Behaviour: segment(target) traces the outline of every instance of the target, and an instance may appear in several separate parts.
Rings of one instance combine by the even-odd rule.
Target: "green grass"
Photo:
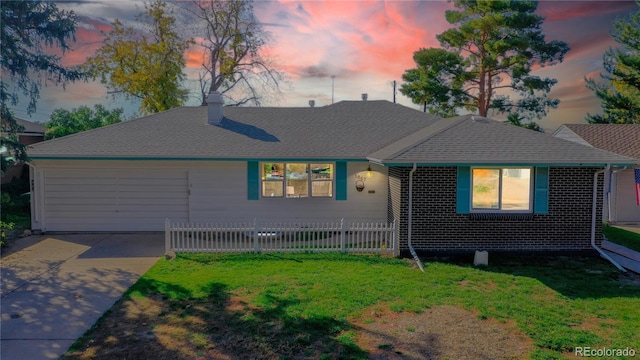
[[[607,225],[603,225],[603,232],[607,239],[610,241],[636,251],[640,251],[640,234],[629,231],[611,226]]]
[[[503,258],[493,257],[489,266],[479,269],[463,263],[426,262],[424,274],[404,260],[380,257],[333,254],[264,254],[224,255],[180,254],[173,260],[162,259],[128,290],[124,297],[144,297],[159,294],[177,308],[194,309],[189,305],[202,302],[222,304],[234,295],[247,299],[249,305],[262,310],[247,316],[232,314],[215,314],[216,318],[225,317],[245,337],[264,337],[265,328],[276,322],[283,325],[277,340],[280,347],[304,346],[314,339],[323,339],[343,348],[342,358],[366,358],[367,354],[356,346],[350,321],[374,305],[386,306],[395,311],[419,312],[437,305],[453,305],[478,312],[478,317],[515,322],[520,329],[533,340],[536,349],[530,356],[538,359],[561,358],[576,347],[634,348],[640,352],[640,335],[637,330],[640,320],[640,287],[635,276],[621,273],[599,258]],[[275,339],[264,338],[267,347]]]

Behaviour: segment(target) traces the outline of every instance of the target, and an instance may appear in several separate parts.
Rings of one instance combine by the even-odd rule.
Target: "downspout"
[[[592,216],[591,239],[591,246],[604,258],[610,262],[616,267],[623,272],[626,272],[626,270],[616,262],[608,255],[601,249],[595,244],[595,234],[596,220],[597,198],[597,193],[598,175],[604,172],[606,170],[604,169],[595,172],[594,175],[593,191],[592,210]]]
[[[423,266],[412,245],[412,201],[413,179],[413,175],[417,169],[417,164],[413,162],[413,167],[409,174],[408,204],[408,245],[410,252],[417,264],[421,271],[424,272]]]
[[[30,201],[31,217],[31,221],[30,228],[33,227],[33,222],[39,222],[39,218],[38,213],[39,208],[37,205],[37,199],[35,191],[35,187],[36,169],[35,165],[34,165],[29,162],[25,162],[29,167],[33,169],[33,179],[30,173],[29,179]]]

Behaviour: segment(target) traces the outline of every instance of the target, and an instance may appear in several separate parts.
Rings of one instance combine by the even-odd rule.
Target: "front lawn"
[[[144,275],[63,358],[72,359],[110,359],[133,358],[173,359],[412,359],[435,358],[548,359],[573,357],[575,347],[619,349],[631,348],[640,354],[640,276],[621,273],[600,258],[491,258],[488,268],[475,268],[465,263],[426,262],[423,274],[409,260],[367,256],[332,254],[252,254],[248,255],[180,255],[174,260],[161,260]]]

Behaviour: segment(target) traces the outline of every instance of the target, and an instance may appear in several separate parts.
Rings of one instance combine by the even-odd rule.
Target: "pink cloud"
[[[437,11],[426,11],[426,7],[438,9],[439,17],[443,19],[445,3],[357,1],[335,2],[295,2],[285,1],[278,3],[277,7],[264,5],[259,17],[264,23],[280,25],[268,28],[276,35],[277,43],[271,51],[279,54],[295,78],[308,76],[319,77],[332,73],[375,72],[397,77],[407,68],[413,66],[412,57],[414,51],[421,47],[439,46],[434,36],[435,31],[429,31],[427,24],[429,16],[420,16],[420,14],[433,15]]]
[[[107,33],[111,30],[111,26],[108,24],[88,18],[83,17],[80,20],[76,33],[76,41],[70,44],[72,50],[67,52],[63,55],[59,49],[55,49],[54,53],[62,57],[61,64],[64,66],[76,66],[84,63],[88,57],[92,56],[100,47],[104,39],[103,33]]]

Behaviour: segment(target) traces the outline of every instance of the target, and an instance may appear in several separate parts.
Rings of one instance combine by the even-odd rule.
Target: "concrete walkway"
[[[601,245],[606,254],[624,268],[640,274],[640,252],[635,251],[614,243],[604,240]],[[634,224],[627,225],[612,225],[615,227],[640,234],[640,225]]]
[[[72,234],[70,235],[34,236],[17,240],[8,254],[1,258],[1,275],[0,300],[1,309],[0,328],[0,358],[4,360],[23,359],[56,359],[67,350],[72,343],[94,324],[105,311],[109,309],[134,282],[153,265],[164,252],[163,234]]]
[[[612,225],[612,226],[625,230],[633,232],[638,233],[640,234],[640,224],[628,224],[624,225]]]

